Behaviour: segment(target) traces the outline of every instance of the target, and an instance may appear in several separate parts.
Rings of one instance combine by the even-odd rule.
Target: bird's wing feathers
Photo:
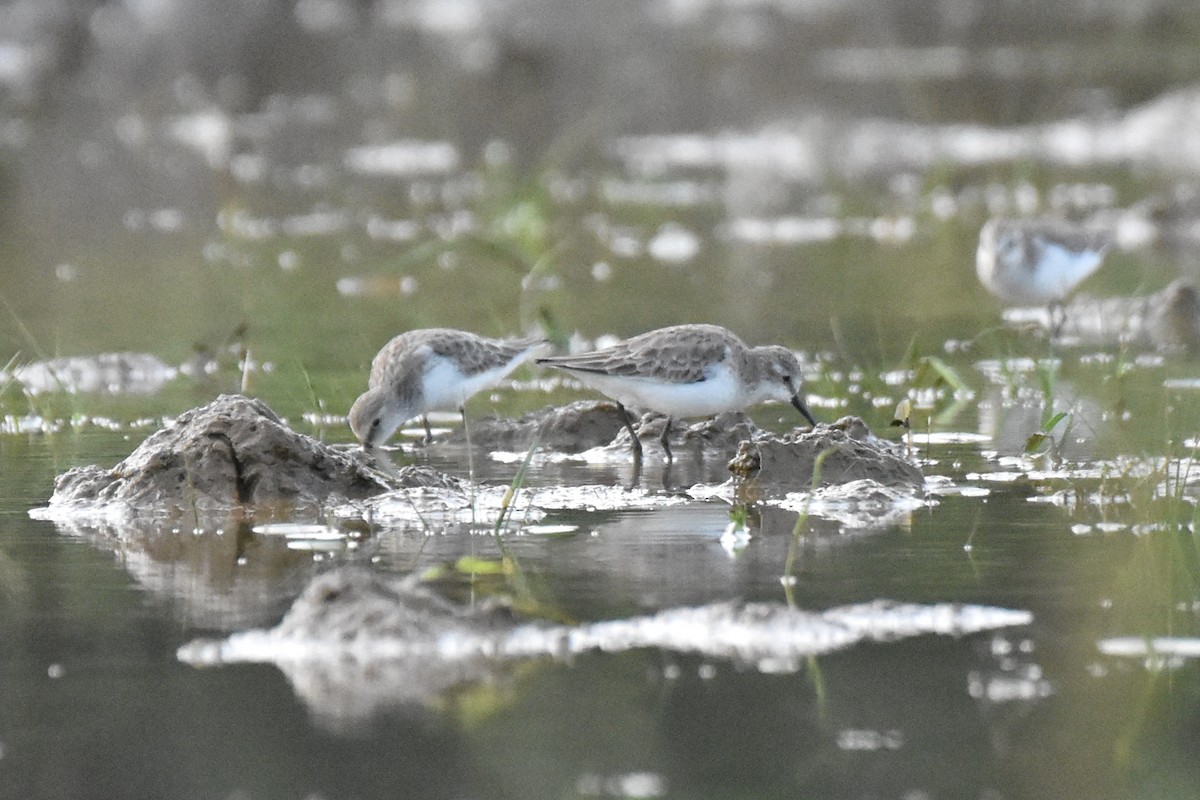
[[[429,341],[430,351],[440,356],[456,358],[464,373],[470,375],[490,370],[505,365],[545,340],[537,338],[504,340],[488,339],[471,335],[454,341]]]
[[[469,375],[490,370],[506,364],[546,340],[538,338],[500,340],[481,337],[472,333],[448,329],[418,329],[398,335],[380,350],[373,360],[368,386],[372,388],[429,363],[426,358],[429,354],[457,359],[464,372]]]
[[[652,331],[603,350],[571,356],[542,359],[540,363],[568,370],[620,376],[645,376],[651,370],[655,376],[674,383],[690,383],[704,380],[709,368],[727,357],[729,344],[723,336],[703,332],[683,338]]]

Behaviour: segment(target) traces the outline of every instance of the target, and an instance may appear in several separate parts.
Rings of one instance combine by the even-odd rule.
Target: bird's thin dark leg
[[[642,458],[642,447],[639,439],[632,425],[631,421],[630,414],[622,404],[618,402],[617,407],[625,427],[631,438],[633,455],[636,464],[640,465]]]
[[[1066,321],[1066,317],[1065,304],[1063,300],[1057,299],[1051,302],[1048,309],[1050,328],[1050,337],[1052,341],[1057,341],[1060,337]]]
[[[433,438],[430,425],[427,414],[423,414],[422,419],[425,435],[424,443],[427,445],[431,444]]]
[[[635,457],[633,462],[629,484],[626,488],[631,492],[635,490],[639,485],[641,481],[642,465],[642,461],[640,457]]]
[[[468,426],[464,403],[459,409],[463,425],[464,436],[467,450],[468,476],[472,482],[475,478],[472,443],[471,441],[470,430]]]
[[[667,416],[660,439],[661,444],[665,452],[668,465],[673,462],[673,455],[669,443],[669,436],[671,431],[672,421],[671,417]]]

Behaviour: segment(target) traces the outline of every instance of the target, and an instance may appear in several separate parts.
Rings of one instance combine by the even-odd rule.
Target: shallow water
[[[0,797],[502,797],[1193,798],[1200,783],[1200,661],[1200,546],[1195,536],[1200,367],[1193,359],[1118,346],[1059,347],[1002,325],[1001,309],[974,280],[977,229],[990,214],[1058,213],[1106,220],[1119,243],[1084,290],[1102,296],[1147,294],[1197,270],[1198,13],[1184,3],[1086,3],[1036,10],[964,4],[624,3],[618,15],[586,3],[377,2],[88,4],[19,0],[0,10],[0,300],[0,387]],[[803,356],[812,412],[823,422],[854,412],[884,437],[900,400],[914,402],[912,449],[930,483],[918,506],[881,517],[799,496],[742,512],[723,500],[724,460],[683,457],[668,480],[649,462],[634,492],[629,464],[535,457],[525,498],[557,497],[496,540],[491,525],[358,524],[346,517],[87,527],[31,519],[68,467],[119,462],[151,431],[216,394],[245,388],[306,433],[348,444],[344,419],[377,348],[400,329],[443,324],[501,336],[538,324],[588,341],[688,320],[726,324],[752,343],[783,342]],[[729,600],[788,603],[813,612],[874,600],[971,603],[1031,612],[1032,624],[976,634],[861,643],[782,673],[658,648],[511,662],[485,679],[448,680],[420,698],[342,692],[266,664],[192,668],[175,655],[190,640],[273,626],[312,577],[347,563],[399,575],[438,572],[437,589],[460,603],[505,596],[557,623],[589,623]],[[513,383],[472,401],[468,415],[515,415],[586,394],[526,371]],[[522,456],[405,444],[418,460],[486,486],[507,486]],[[164,369],[144,382],[106,357],[90,373],[38,383],[15,368],[53,358],[125,352]],[[759,425],[783,433],[799,422],[789,407],[756,408]],[[1032,456],[1028,438],[1060,410],[1070,413]],[[1170,653],[1147,656],[1129,640],[1168,637]],[[503,547],[521,575],[496,570]]]

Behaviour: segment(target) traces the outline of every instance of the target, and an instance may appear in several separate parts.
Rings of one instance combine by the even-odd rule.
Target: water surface
[[[75,393],[0,384],[0,795],[14,797],[575,797],[1192,798],[1199,783],[1200,668],[1192,658],[1155,666],[1101,652],[1109,637],[1200,636],[1200,553],[1195,536],[1196,363],[1183,356],[1112,347],[1065,348],[1001,326],[1001,308],[974,280],[977,229],[993,213],[1108,219],[1119,243],[1084,291],[1106,296],[1146,294],[1197,271],[1197,12],[1187,4],[1075,4],[1032,10],[1011,4],[625,3],[324,2],[103,4],[21,0],[0,11],[1,360],[19,363],[126,351],[151,354],[173,371],[158,386]],[[538,326],[591,341],[690,320],[725,324],[753,343],[782,342],[805,358],[812,411],[823,422],[854,412],[885,437],[899,400],[915,401],[913,443],[932,490],[923,506],[878,524],[818,513],[796,531],[797,508],[752,509],[743,542],[722,541],[737,516],[722,500],[550,513],[558,531],[382,528],[315,550],[238,525],[71,528],[29,518],[50,497],[54,476],[76,464],[117,464],[150,432],[219,393],[246,388],[307,434],[348,444],[343,414],[363,387],[373,353],[397,331],[436,324],[507,336]],[[402,575],[500,555],[500,543],[518,563],[539,609],[559,621],[597,621],[725,600],[788,602],[813,611],[873,600],[976,603],[1031,611],[1032,625],[984,634],[861,644],[777,675],[716,659],[649,650],[517,663],[488,681],[461,683],[421,703],[346,702],[264,664],[197,669],[177,661],[176,649],[196,638],[273,625],[312,575],[348,563]],[[585,395],[531,372],[469,405],[469,415],[514,415]],[[627,466],[535,461],[529,487],[623,486]],[[436,446],[416,457],[459,477],[506,485],[518,464]],[[462,603],[517,593],[509,577],[476,573],[441,586]],[[677,485],[721,483],[724,464],[681,462]],[[1060,410],[1070,416],[1041,454],[1027,454],[1028,437]],[[756,409],[759,425],[783,433],[798,422],[788,407]],[[964,381],[960,392],[929,366],[932,357]],[[661,477],[649,466],[640,487],[661,498]]]

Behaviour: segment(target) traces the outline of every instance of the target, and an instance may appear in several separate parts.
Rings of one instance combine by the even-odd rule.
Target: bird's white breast
[[[426,410],[444,409],[451,410],[461,407],[468,398],[480,391],[495,385],[516,365],[512,362],[501,365],[492,369],[468,375],[463,372],[455,360],[432,354],[431,353],[423,377],[423,405]]]
[[[673,383],[650,377],[617,376],[591,373],[576,373],[576,377],[582,382],[627,406],[656,411],[677,417],[707,416],[725,411],[745,408],[749,400],[747,390],[726,364],[712,366],[705,380],[688,383]]]

